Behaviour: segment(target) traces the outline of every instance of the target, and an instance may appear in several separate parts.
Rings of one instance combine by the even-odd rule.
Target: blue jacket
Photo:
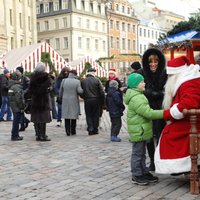
[[[106,105],[107,109],[109,112],[109,114],[111,118],[120,117],[123,115],[123,110],[124,112],[125,107],[123,103],[123,100],[122,93],[120,93],[117,89],[113,87],[109,87],[108,90],[106,98]]]

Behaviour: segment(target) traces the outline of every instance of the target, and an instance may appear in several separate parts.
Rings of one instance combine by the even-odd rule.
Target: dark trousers
[[[45,138],[46,136],[46,123],[34,123],[34,125],[35,133],[36,137],[41,138]]]
[[[153,120],[153,138],[149,141],[147,142],[147,146],[148,154],[150,158],[150,161],[153,162],[154,162],[154,157],[155,147],[155,143],[157,144],[159,140],[160,136],[165,125],[165,121],[162,119],[158,119],[160,120]]]
[[[118,136],[121,128],[122,126],[122,122],[121,117],[117,117],[115,118],[111,118],[111,137],[113,135],[114,136]]]
[[[131,164],[131,170],[132,176],[141,176],[148,173],[148,168],[146,166],[146,141],[143,141],[139,142],[134,142],[132,143],[132,147]]]
[[[86,116],[87,128],[88,132],[93,133],[98,133],[99,120],[100,114],[100,100],[97,98],[89,98],[84,101],[85,112]]]
[[[30,122],[30,120],[26,118],[24,113],[22,113],[20,121],[21,129],[23,129],[27,127],[27,125],[26,124]]]
[[[65,130],[67,135],[71,135],[69,134],[75,135],[76,133],[76,119],[65,119]]]
[[[13,112],[13,119],[12,126],[11,135],[12,133],[11,137],[14,137],[12,138],[17,137],[19,136],[19,126],[21,118],[23,114],[24,113],[18,112]]]

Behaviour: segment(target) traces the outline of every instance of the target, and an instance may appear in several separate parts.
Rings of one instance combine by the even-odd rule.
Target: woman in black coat
[[[162,103],[164,95],[164,88],[167,78],[165,67],[166,62],[163,53],[159,50],[155,48],[150,48],[144,52],[142,59],[142,68],[137,71],[137,73],[139,73],[144,76],[145,86],[145,91],[144,93],[148,100],[151,108],[154,109],[162,109]],[[158,142],[159,139],[162,131],[165,125],[165,121],[163,119],[159,120],[153,120],[153,134]],[[148,143],[147,144],[148,153],[151,161],[149,169],[152,171],[156,170],[155,169],[154,160],[154,154],[155,150],[154,141],[152,137],[152,140]]]
[[[30,81],[30,85],[29,90],[31,97],[31,120],[34,124],[35,131],[36,135],[36,140],[39,141],[50,141],[50,140],[46,134],[46,123],[47,123],[51,122],[51,118],[50,109],[51,111],[50,100],[51,80],[49,76],[45,71],[45,65],[42,63],[38,63],[34,71],[31,76]]]

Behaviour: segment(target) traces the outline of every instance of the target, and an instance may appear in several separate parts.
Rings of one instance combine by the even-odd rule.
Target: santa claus
[[[155,152],[155,159],[156,173],[166,174],[187,172],[191,170],[191,163],[189,147],[189,135],[190,125],[189,118],[184,116],[182,112],[184,108],[185,109],[200,108],[200,78],[199,65],[191,64],[187,57],[183,56],[168,61],[166,68],[168,76],[168,79],[165,86],[165,94],[163,102],[163,106],[165,110],[164,115],[165,120],[167,120],[167,124],[163,130],[160,140]],[[197,127],[200,132],[200,123],[198,123]],[[200,121],[200,118],[197,120]]]

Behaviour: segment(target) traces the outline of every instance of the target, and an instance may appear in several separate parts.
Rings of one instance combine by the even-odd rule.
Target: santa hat
[[[167,64],[166,68],[167,72],[167,74],[171,75],[173,74],[177,74],[183,71],[187,68],[187,66],[191,64],[190,60],[185,56],[181,56],[181,57],[176,58],[168,61]]]
[[[117,74],[116,69],[112,68],[110,69],[109,70],[109,75],[111,73],[116,75]]]

